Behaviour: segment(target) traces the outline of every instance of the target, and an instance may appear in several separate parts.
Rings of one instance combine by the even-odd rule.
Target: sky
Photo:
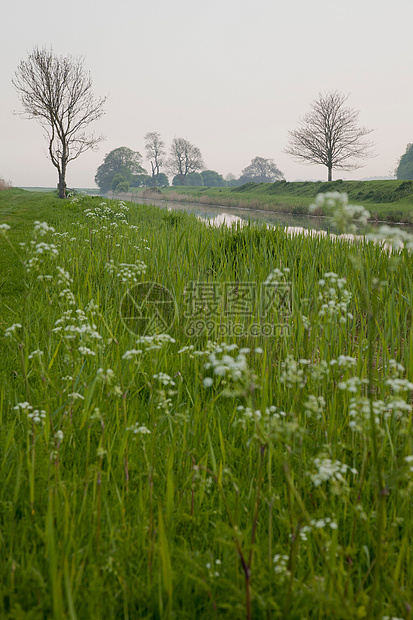
[[[20,61],[27,58],[34,46],[52,48],[57,55],[84,56],[86,69],[91,73],[95,96],[108,96],[103,117],[89,128],[107,137],[96,152],[86,152],[68,166],[67,181],[68,187],[94,187],[95,172],[108,152],[123,145],[141,153],[145,159],[144,134],[157,130],[169,148],[174,137],[186,138],[200,149],[208,169],[238,176],[255,156],[273,159],[288,181],[326,179],[326,168],[299,164],[283,151],[288,143],[288,131],[295,129],[319,93],[337,90],[349,96],[347,106],[360,111],[359,124],[374,130],[370,137],[376,154],[362,169],[351,172],[336,171],[333,178],[354,179],[391,176],[408,143],[413,142],[413,4],[412,0],[178,0],[170,1],[110,0],[71,0],[70,4],[51,0],[14,0],[2,9],[3,24],[0,42],[0,176],[16,186],[56,186],[58,173],[49,160],[42,129],[35,120],[24,120],[17,114],[22,108],[11,81]]]

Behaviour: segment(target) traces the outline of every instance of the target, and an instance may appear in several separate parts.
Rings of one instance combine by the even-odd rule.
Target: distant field
[[[0,194],[0,620],[334,620],[410,618],[413,595],[413,409],[413,260],[407,245],[395,256],[371,242],[289,234],[282,228],[251,225],[215,228],[184,212],[87,196],[62,201],[54,194],[11,189]],[[403,237],[413,247],[412,236]]]
[[[56,187],[22,187],[18,189],[21,189],[26,191],[35,192],[39,192],[43,193],[48,192],[56,192]],[[84,193],[88,195],[98,195],[101,191],[97,188],[73,188],[75,192]],[[72,190],[67,190],[70,191]]]
[[[245,207],[297,213],[307,213],[309,205],[313,202],[318,193],[336,191],[347,193],[351,202],[365,206],[371,213],[373,219],[397,222],[413,222],[413,181],[338,181],[329,183],[317,182],[288,182],[282,181],[271,184],[259,184],[249,183],[243,186],[231,188],[183,187],[175,187],[161,188],[162,193],[168,200],[185,200],[217,205]],[[133,190],[138,193],[144,193],[141,188]]]

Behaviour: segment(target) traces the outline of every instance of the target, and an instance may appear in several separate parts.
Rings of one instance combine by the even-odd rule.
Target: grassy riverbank
[[[248,226],[229,229],[208,227],[189,214],[89,197],[60,202],[54,195],[8,190],[0,193],[0,337],[2,341],[0,397],[0,617],[8,620],[176,618],[201,619],[409,618],[413,601],[412,534],[413,444],[412,433],[413,343],[412,328],[413,281],[412,258],[405,248],[395,259],[375,244],[306,236],[289,237],[282,229]],[[171,304],[162,287],[166,287],[176,302]]]
[[[269,210],[299,214],[308,213],[308,206],[314,202],[316,194],[329,191],[347,192],[350,200],[362,205],[370,211],[373,219],[395,222],[406,222],[413,223],[413,181],[349,181],[343,182],[339,180],[331,183],[315,182],[278,182],[271,184],[248,184],[236,188],[178,187],[161,188],[162,194],[166,200],[187,201],[227,206]],[[143,193],[142,189],[131,190],[139,195]]]

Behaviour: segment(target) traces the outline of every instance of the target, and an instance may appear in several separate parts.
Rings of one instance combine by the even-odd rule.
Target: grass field
[[[192,187],[175,187],[161,188],[162,193],[167,200],[190,201],[233,207],[243,207],[278,211],[299,214],[308,213],[308,208],[314,201],[317,193],[336,191],[347,193],[351,202],[364,205],[370,212],[373,220],[384,220],[394,222],[404,222],[413,223],[413,181],[338,181],[333,182],[288,182],[282,181],[271,184],[259,183],[261,184],[249,183],[240,187],[226,188]],[[142,194],[144,190],[137,188],[131,188],[131,192]]]
[[[230,228],[206,226],[193,215],[90,197],[59,201],[54,195],[8,190],[0,192],[0,339],[0,617],[6,619],[232,619],[411,618],[413,603],[413,450],[412,423],[413,355],[412,315],[413,289],[412,255],[406,247],[389,254],[377,244],[298,235],[290,238],[283,230],[250,225]]]

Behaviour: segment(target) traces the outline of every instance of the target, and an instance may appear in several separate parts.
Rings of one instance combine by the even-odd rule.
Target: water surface
[[[246,208],[211,205],[203,205],[199,203],[167,201],[166,200],[146,199],[137,196],[132,202],[154,205],[169,210],[184,211],[194,214],[201,219],[208,222],[212,225],[219,226],[223,224],[230,226],[234,224],[244,225],[250,223],[262,224],[271,227],[283,227],[288,234],[312,234],[324,236],[328,234],[334,239],[334,228],[329,217],[316,216],[286,213]],[[345,234],[340,236],[340,239],[347,240],[361,239],[362,235]],[[395,225],[413,233],[413,226],[402,224]]]

